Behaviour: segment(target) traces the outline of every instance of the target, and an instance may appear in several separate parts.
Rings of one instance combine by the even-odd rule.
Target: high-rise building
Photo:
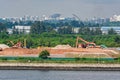
[[[112,22],[116,21],[120,21],[120,15],[112,15],[114,16],[110,18],[111,23]]]

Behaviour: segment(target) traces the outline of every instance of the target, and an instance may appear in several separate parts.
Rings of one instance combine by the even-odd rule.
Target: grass
[[[108,64],[119,64],[120,62],[120,58],[116,59],[108,58],[52,58],[44,59],[37,57],[0,57],[0,62],[8,62],[13,63],[11,62],[15,63],[13,62],[24,63],[64,63],[62,64],[69,63],[87,63],[85,64],[89,63],[93,63]]]

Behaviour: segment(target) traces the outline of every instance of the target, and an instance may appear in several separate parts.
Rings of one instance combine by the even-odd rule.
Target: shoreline
[[[57,70],[72,71],[120,71],[120,64],[71,64],[69,63],[70,64],[65,63],[67,64],[53,63],[0,63],[0,70]]]

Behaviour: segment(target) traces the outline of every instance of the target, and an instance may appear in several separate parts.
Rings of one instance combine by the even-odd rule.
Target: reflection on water
[[[0,70],[0,80],[120,80],[120,72],[108,71],[47,71],[31,70]]]

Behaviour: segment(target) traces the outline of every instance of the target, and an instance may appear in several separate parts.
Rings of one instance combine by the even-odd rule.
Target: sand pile
[[[73,48],[69,45],[58,45],[55,47],[51,49],[66,49]]]
[[[0,49],[5,49],[10,47],[4,44],[0,44]]]

